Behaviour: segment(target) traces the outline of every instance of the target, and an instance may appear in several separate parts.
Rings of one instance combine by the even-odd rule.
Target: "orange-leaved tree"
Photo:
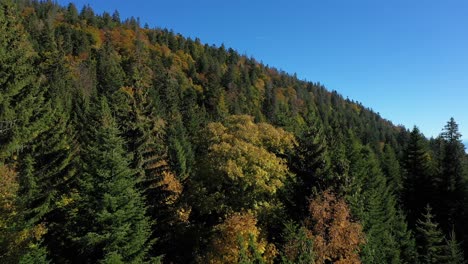
[[[359,256],[360,247],[365,241],[364,233],[362,231],[362,226],[358,223],[352,221],[349,208],[343,199],[335,196],[331,191],[327,190],[311,201],[309,209],[310,213],[310,217],[307,222],[312,231],[314,238],[314,250],[316,254],[316,263],[337,263],[342,264],[361,263]]]

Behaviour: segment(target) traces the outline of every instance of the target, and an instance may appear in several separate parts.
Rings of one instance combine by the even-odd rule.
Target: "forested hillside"
[[[164,29],[151,29],[133,18],[122,21],[117,12],[98,15],[90,7],[60,6],[51,1],[0,0],[0,263],[464,263],[468,250],[468,161],[455,120],[450,119],[438,138],[428,139],[415,127],[411,130],[394,125],[360,103],[349,100],[317,83],[307,82],[240,54],[231,48],[211,46]]]

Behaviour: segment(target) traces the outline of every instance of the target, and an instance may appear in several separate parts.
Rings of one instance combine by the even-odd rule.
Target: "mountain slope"
[[[4,255],[14,262],[38,254],[57,263],[92,262],[161,261],[169,263],[277,262],[294,263],[302,259],[350,259],[374,263],[381,261],[413,263],[426,257],[417,253],[430,251],[421,237],[425,234],[418,222],[424,215],[420,204],[432,204],[443,235],[455,228],[456,237],[451,237],[452,252],[460,252],[456,239],[465,238],[468,232],[463,225],[465,205],[460,202],[466,196],[466,156],[460,154],[460,141],[455,121],[451,120],[443,137],[428,142],[415,128],[410,134],[404,127],[396,126],[361,104],[344,98],[335,91],[329,91],[319,83],[307,82],[241,55],[231,48],[210,46],[163,29],[141,28],[137,19],[120,20],[118,13],[96,15],[88,5],[79,11],[73,4],[62,7],[50,1],[6,1],[2,3],[0,22],[13,24],[24,31],[22,45],[31,46],[27,64],[40,89],[43,102],[36,109],[51,120],[27,118],[39,124],[30,131],[26,144],[11,142],[14,153],[0,153],[0,176],[18,188],[0,197],[1,213],[0,223],[1,241],[0,263]],[[0,58],[15,48],[4,43]],[[17,74],[14,62],[7,62],[11,75]],[[7,130],[13,138],[21,136],[19,130]],[[121,248],[129,248],[138,255],[133,255]],[[24,239],[15,239],[19,229]],[[21,226],[10,226],[18,218]],[[445,251],[436,257],[449,258]],[[15,209],[19,207],[24,214],[17,215]],[[11,97],[12,105],[21,97]],[[137,235],[129,240],[125,234]],[[346,241],[347,233],[354,241]]]

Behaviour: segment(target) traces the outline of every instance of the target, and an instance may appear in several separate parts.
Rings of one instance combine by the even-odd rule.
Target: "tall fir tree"
[[[411,228],[414,228],[417,220],[422,213],[426,204],[433,202],[433,195],[435,192],[434,184],[432,159],[428,150],[425,139],[417,127],[414,127],[410,135],[410,139],[407,147],[405,151],[405,155],[403,163],[404,175],[404,188],[402,200],[404,208],[407,214],[408,222]]]
[[[403,182],[400,164],[397,159],[396,154],[393,149],[388,143],[384,147],[382,157],[382,170],[385,175],[387,179],[387,182],[393,194],[397,197],[399,201],[401,201],[403,188]]]
[[[333,181],[329,176],[330,168],[330,160],[320,123],[316,120],[308,123],[304,125],[303,130],[298,137],[298,143],[291,158],[292,171],[297,176],[294,183],[294,187],[291,191],[293,196],[292,200],[293,206],[290,214],[298,214],[297,220],[304,219],[308,214],[307,208],[309,203],[309,199],[312,195],[334,186]]]
[[[0,162],[4,162],[8,159],[14,159],[13,154],[20,152],[28,147],[28,144],[47,126],[43,120],[48,108],[45,105],[43,93],[40,88],[40,80],[34,67],[37,56],[28,40],[28,36],[25,32],[14,4],[9,0],[0,2],[0,105]]]
[[[121,57],[115,50],[113,44],[110,39],[112,37],[108,33],[102,47],[98,50],[97,55],[97,73],[99,77],[97,86],[100,94],[110,97],[117,91],[124,86],[124,80],[126,76],[124,71],[121,65]]]
[[[70,260],[77,263],[92,262],[110,263],[112,259],[121,261],[116,263],[142,263],[147,259],[147,253],[152,243],[150,239],[151,231],[151,223],[146,214],[146,208],[141,194],[136,187],[135,172],[129,168],[129,161],[123,147],[123,140],[118,136],[119,132],[106,101],[103,98],[96,108],[98,127],[91,128],[90,142],[86,142],[81,159],[81,168],[78,189],[79,199],[77,203],[77,210],[76,219],[74,219],[76,232],[73,240],[76,244],[77,256]]]
[[[456,231],[452,230],[449,235],[449,239],[446,240],[448,252],[448,259],[447,263],[450,264],[464,264],[466,263],[464,258],[463,251],[459,242],[457,241],[455,232]]]
[[[461,140],[461,135],[458,128],[458,125],[452,117],[447,123],[443,131],[440,136],[442,140],[442,144],[440,168],[440,172],[437,178],[437,198],[434,204],[435,210],[442,228],[447,234],[454,225],[457,235],[461,235],[464,227],[463,214],[463,209],[464,195],[466,195],[466,180],[464,179],[463,160],[465,155],[464,150],[464,146]]]
[[[437,222],[436,222],[432,213],[432,209],[428,204],[425,208],[425,211],[422,215],[422,219],[417,220],[417,233],[418,249],[420,258],[420,262],[424,264],[430,264],[447,263],[447,258],[446,254],[447,250],[447,247],[444,240],[444,236]]]
[[[415,252],[413,239],[399,210],[396,197],[392,192],[386,181],[386,177],[382,173],[375,155],[369,147],[364,147],[355,143],[350,152],[351,153],[350,160],[351,165],[350,172],[352,179],[351,187],[347,195],[353,214],[360,219],[367,237],[367,244],[362,247],[361,257],[364,263],[399,263],[401,262],[412,263],[415,257]]]

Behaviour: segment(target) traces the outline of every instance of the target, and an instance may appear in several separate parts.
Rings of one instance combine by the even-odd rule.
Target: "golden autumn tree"
[[[200,262],[213,264],[222,263],[272,263],[277,251],[273,244],[269,244],[261,235],[261,231],[257,226],[257,219],[250,213],[235,213],[230,216],[222,223],[214,227],[215,233],[211,242],[207,256]]]
[[[331,191],[326,191],[321,194],[311,201],[309,209],[310,213],[310,219],[308,219],[308,224],[311,228],[314,239],[314,250],[316,254],[316,263],[331,263],[348,264],[361,263],[359,256],[360,247],[365,241],[364,233],[362,231],[362,227],[359,223],[351,221],[350,211],[344,200],[336,197]]]
[[[281,129],[265,123],[255,124],[252,116],[242,115],[228,117],[224,123],[215,122],[208,124],[205,135],[206,153],[200,160],[199,172],[192,181],[195,186],[198,207],[202,214],[209,214],[213,211],[222,216],[234,212],[245,210],[251,210],[258,212],[273,206],[277,192],[291,175],[289,171],[285,160],[282,156],[293,148],[296,140],[292,134]]]

